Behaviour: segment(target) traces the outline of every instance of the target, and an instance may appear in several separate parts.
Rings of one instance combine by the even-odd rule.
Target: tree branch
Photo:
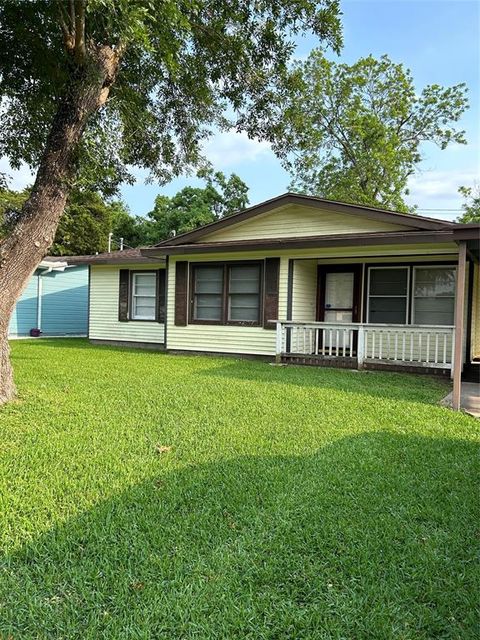
[[[64,9],[61,0],[57,0],[58,12],[59,21],[62,31],[64,43],[66,49],[68,53],[72,53],[74,48],[74,37],[71,31],[68,27],[66,21],[66,17]]]
[[[75,4],[75,59],[78,64],[83,64],[86,58],[85,31],[85,12],[86,0],[74,0]]]
[[[70,20],[71,25],[72,29],[74,28],[75,24],[75,11],[74,0],[69,0]]]

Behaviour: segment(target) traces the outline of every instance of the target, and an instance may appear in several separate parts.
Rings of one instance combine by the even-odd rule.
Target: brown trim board
[[[356,234],[335,234],[324,236],[292,237],[209,243],[203,243],[183,245],[172,245],[155,248],[142,249],[142,254],[150,257],[162,254],[188,254],[249,251],[256,250],[282,250],[308,248],[372,246],[397,244],[438,243],[456,242],[467,239],[476,234],[476,229],[449,229],[445,230],[423,231],[380,232]]]

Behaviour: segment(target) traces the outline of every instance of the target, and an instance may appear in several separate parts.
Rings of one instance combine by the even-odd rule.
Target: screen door
[[[359,322],[359,305],[358,305],[361,268],[348,266],[333,268],[324,267],[319,269],[319,302],[318,317],[319,321],[331,324]],[[349,333],[344,333],[342,328],[339,332],[328,330],[322,331],[322,348],[341,349],[344,353],[344,346],[349,348]],[[342,344],[345,339],[346,345]],[[356,344],[352,345],[356,348]]]

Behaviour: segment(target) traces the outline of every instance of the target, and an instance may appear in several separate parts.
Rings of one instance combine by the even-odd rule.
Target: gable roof
[[[418,230],[435,230],[450,229],[456,224],[432,218],[402,213],[361,205],[356,205],[329,200],[317,197],[293,193],[286,193],[196,229],[165,240],[155,245],[155,247],[172,246],[188,244],[214,232],[242,222],[259,215],[270,212],[287,205],[302,205],[321,210],[362,217],[393,224],[398,224]]]

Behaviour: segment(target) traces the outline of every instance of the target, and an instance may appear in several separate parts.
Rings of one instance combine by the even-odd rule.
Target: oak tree
[[[335,200],[408,211],[406,200],[408,178],[416,172],[422,157],[422,144],[430,142],[444,149],[451,143],[465,144],[464,131],[455,126],[468,105],[464,83],[445,88],[434,83],[417,92],[411,74],[403,65],[392,62],[388,56],[361,58],[352,65],[335,63],[327,59],[322,51],[314,50],[306,60],[295,65],[292,75],[290,92],[285,94],[280,112],[280,126],[284,134],[278,136],[274,146],[293,177],[292,189]]]
[[[7,339],[9,317],[30,275],[51,245],[70,190],[76,183],[113,191],[120,181],[129,179],[131,165],[149,169],[153,178],[163,181],[201,164],[201,144],[214,126],[233,126],[259,138],[266,135],[265,115],[278,83],[282,80],[294,47],[294,35],[309,30],[337,50],[341,43],[338,0],[283,0],[279,2],[249,0],[82,0],[32,0],[26,2],[3,0],[0,4],[0,152],[14,168],[23,162],[37,169],[34,185],[11,232],[0,244],[0,403],[11,399],[15,393]],[[233,114],[228,124],[226,113]]]

